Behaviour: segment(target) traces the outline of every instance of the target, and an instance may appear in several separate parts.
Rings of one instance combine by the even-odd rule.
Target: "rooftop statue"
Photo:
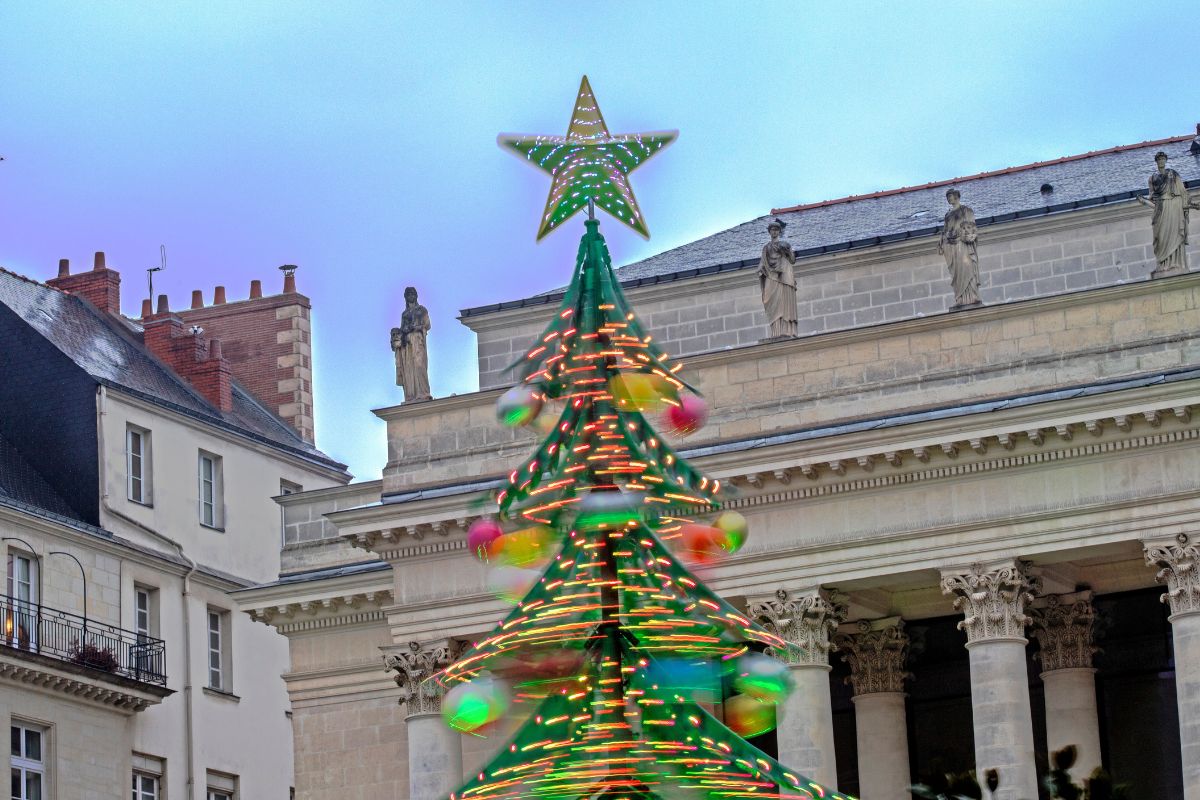
[[[792,245],[781,237],[786,223],[777,218],[767,224],[771,240],[764,245],[759,267],[760,286],[768,323],[768,339],[797,337],[797,294],[794,274],[795,256]]]
[[[961,204],[961,192],[952,188],[946,192],[946,198],[952,209],[944,216],[944,224],[939,238],[938,251],[945,259],[955,297],[951,311],[982,306],[979,294],[979,273],[976,224],[973,209]]]
[[[1153,246],[1157,264],[1152,277],[1162,277],[1188,272],[1187,255],[1189,209],[1200,208],[1200,202],[1191,199],[1182,179],[1178,172],[1166,166],[1168,158],[1165,152],[1159,151],[1155,156],[1156,170],[1149,178],[1149,197],[1137,196],[1139,202],[1154,209],[1151,221],[1153,232]]]
[[[405,304],[400,327],[391,329],[391,346],[395,354],[396,372],[396,384],[404,389],[404,402],[430,400],[431,396],[428,374],[428,357],[426,338],[431,326],[427,309],[417,301],[417,290],[413,287],[407,287],[404,292]]]

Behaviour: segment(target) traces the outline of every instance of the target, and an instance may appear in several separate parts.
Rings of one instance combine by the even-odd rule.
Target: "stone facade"
[[[955,768],[998,769],[1003,800],[1037,795],[1035,763],[1047,742],[1076,744],[1087,767],[1116,764],[1154,793],[1200,799],[1200,709],[1192,700],[1200,658],[1189,595],[1189,536],[1200,519],[1200,416],[1200,274],[1152,281],[1147,220],[1131,200],[988,224],[980,251],[985,307],[948,313],[949,283],[932,241],[910,239],[803,258],[798,262],[801,338],[764,344],[760,300],[751,271],[734,269],[630,289],[628,298],[659,339],[688,357],[684,375],[706,395],[712,412],[706,428],[679,444],[691,461],[736,490],[725,506],[746,515],[752,534],[742,551],[706,572],[705,581],[735,606],[769,624],[793,646],[775,655],[788,663],[795,689],[781,708],[771,748],[800,773],[872,800],[895,800],[941,756],[962,758]],[[289,637],[294,660],[288,684],[297,713],[319,704],[364,710],[388,696],[405,722],[388,757],[407,766],[392,788],[413,800],[434,798],[505,743],[505,730],[485,739],[434,736],[430,702],[412,712],[379,657],[481,636],[506,612],[486,587],[486,569],[467,553],[466,528],[488,509],[476,502],[490,481],[528,454],[534,435],[497,424],[498,368],[518,356],[552,307],[533,305],[469,315],[464,321],[479,334],[481,392],[376,410],[388,427],[388,460],[381,483],[364,487],[369,503],[353,486],[284,501],[313,570],[244,593],[247,609]],[[1157,570],[1175,614],[1158,620],[1155,647],[1174,635],[1175,664],[1137,677],[1154,697],[1138,708],[1143,717],[1181,721],[1152,727],[1154,753],[1176,753],[1163,769],[1150,769],[1128,754],[1146,746],[1109,731],[1102,747],[1096,697],[1130,685],[1116,660],[1093,660],[1091,618],[1078,603],[1135,604],[1154,588]],[[1035,714],[1030,692],[1030,653],[1040,647],[1045,715]],[[314,775],[296,785],[303,800],[344,797]],[[1181,691],[1177,711],[1158,700],[1173,680]],[[345,740],[330,736],[313,746],[339,753]],[[362,723],[347,712],[344,737]],[[320,652],[320,667],[298,666]]]

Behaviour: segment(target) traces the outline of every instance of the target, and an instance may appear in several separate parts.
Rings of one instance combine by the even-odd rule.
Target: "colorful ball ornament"
[[[490,550],[494,542],[504,534],[503,530],[496,520],[489,518],[480,518],[471,524],[468,530],[468,548],[480,561],[487,562],[490,556]]]
[[[554,541],[552,529],[544,526],[535,526],[499,536],[492,541],[488,551],[490,560],[498,564],[519,567],[529,567],[543,564],[551,557]]]
[[[510,427],[516,427],[528,425],[539,415],[543,406],[543,397],[537,390],[530,386],[519,384],[506,391],[498,400],[496,412],[498,420],[503,424]]]
[[[677,435],[689,435],[700,429],[708,419],[708,405],[702,398],[693,394],[687,394],[680,397],[677,403],[668,405],[665,415],[665,427]]]
[[[631,372],[618,375],[609,381],[609,389],[615,403],[620,410],[642,412],[656,410],[663,406],[667,397],[673,398],[676,392],[675,385],[658,375],[638,372]]]
[[[678,552],[683,559],[693,564],[708,564],[720,558],[724,553],[721,545],[724,535],[719,529],[696,523],[685,523],[680,529],[676,539]]]
[[[777,703],[783,700],[791,689],[791,682],[787,665],[779,661],[759,653],[748,653],[736,660],[734,676],[734,688],[743,694],[767,703]]]
[[[578,514],[575,521],[575,528],[579,530],[609,530],[624,527],[640,518],[641,497],[633,494],[620,491],[590,491],[578,504]]]
[[[442,701],[442,714],[448,726],[463,732],[473,732],[500,719],[512,703],[507,688],[502,684],[489,677],[480,677],[466,683],[459,684],[448,691]]]
[[[748,537],[748,523],[742,514],[732,511],[725,511],[714,521],[714,527],[721,532],[719,546],[728,553],[734,553],[741,549]]]
[[[513,604],[519,603],[537,583],[540,578],[540,573],[534,570],[513,566],[499,566],[490,570],[488,576],[488,588],[501,599]]]
[[[724,701],[725,724],[736,733],[744,738],[757,736],[772,730],[776,725],[775,705],[768,703],[764,703],[747,694],[736,694]]]

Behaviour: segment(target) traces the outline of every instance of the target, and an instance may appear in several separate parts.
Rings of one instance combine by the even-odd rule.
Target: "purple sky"
[[[0,7],[0,186],[0,265],[45,280],[62,256],[82,268],[99,248],[124,275],[124,310],[136,316],[160,244],[167,245],[169,267],[155,279],[177,308],[187,305],[191,290],[225,284],[231,300],[245,297],[252,277],[278,292],[280,263],[299,263],[298,288],[313,298],[318,444],[361,478],[376,477],[386,460],[382,425],[369,409],[396,403],[388,329],[398,323],[404,285],[415,284],[432,316],[432,386],[436,396],[475,389],[474,336],[455,320],[459,309],[534,294],[568,280],[580,226],[572,222],[538,246],[533,242],[549,179],[498,150],[497,132],[564,134],[580,76],[587,73],[613,133],[678,128],[680,140],[634,175],[634,187],[654,238],[648,243],[613,223],[603,226],[616,261],[627,263],[787,205],[918,183],[1192,131],[1200,116],[1200,82],[1187,54],[1194,3],[902,3],[772,4],[693,2],[590,5],[571,3],[6,3]]]

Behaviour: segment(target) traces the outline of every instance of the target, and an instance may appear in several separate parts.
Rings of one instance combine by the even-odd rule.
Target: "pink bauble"
[[[500,525],[494,519],[486,518],[480,518],[471,524],[468,530],[468,546],[471,552],[480,560],[485,562],[489,560],[489,554],[492,543],[503,535],[503,531]]]
[[[702,398],[693,394],[687,394],[680,397],[677,404],[668,405],[665,415],[667,428],[678,435],[688,435],[700,429],[706,422],[708,415],[708,405]]]

